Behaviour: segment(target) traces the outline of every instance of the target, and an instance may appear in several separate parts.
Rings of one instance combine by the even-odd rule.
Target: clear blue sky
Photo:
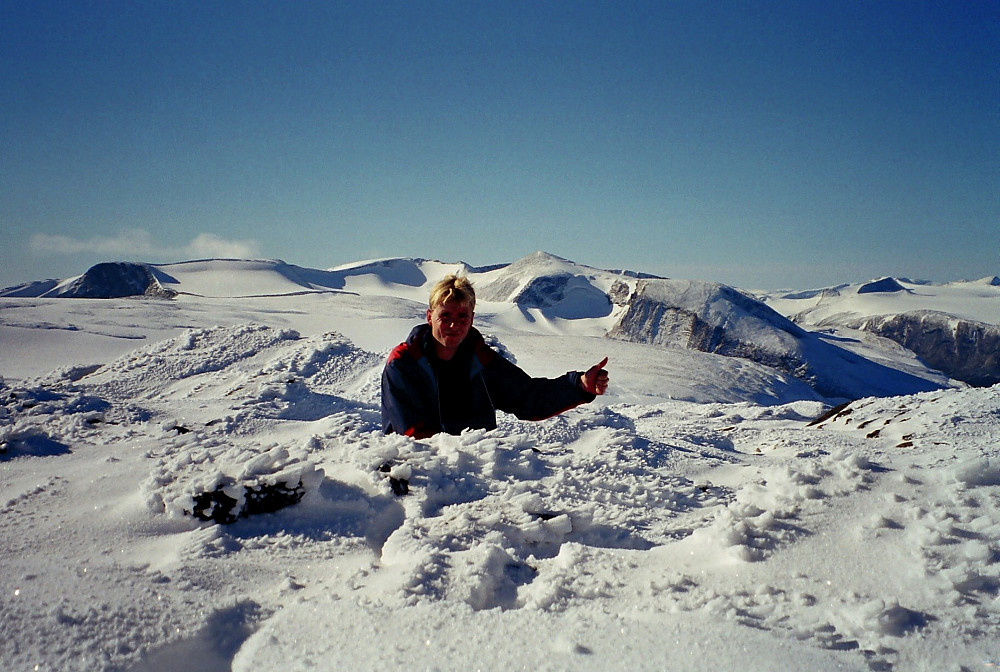
[[[219,256],[254,256],[321,268],[373,257],[408,256],[483,264],[511,262],[538,249],[603,268],[623,268],[759,288],[807,288],[893,275],[942,281],[1000,274],[1000,1],[682,2],[281,2],[0,0],[0,286],[81,273],[94,262],[123,259],[159,262]]]

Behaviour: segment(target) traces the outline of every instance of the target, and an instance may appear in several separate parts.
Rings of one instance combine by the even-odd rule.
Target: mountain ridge
[[[945,285],[932,285],[889,276],[864,283],[773,295],[754,293],[718,283],[666,278],[632,271],[603,270],[540,251],[511,263],[476,267],[466,263],[399,257],[355,262],[324,270],[297,266],[281,260],[205,259],[166,264],[104,262],[73,278],[28,283],[0,291],[0,298],[128,298],[178,299],[186,295],[247,299],[307,293],[341,293],[389,296],[424,303],[430,285],[450,272],[469,276],[476,287],[481,313],[512,311],[528,322],[595,324],[591,330],[611,338],[657,347],[679,347],[757,362],[804,380],[825,396],[841,398],[920,392],[945,384],[939,370],[955,380],[984,386],[1000,380],[994,332],[1000,333],[988,320],[970,320],[961,315],[979,310],[1000,294],[997,278]],[[898,343],[926,361],[928,372],[917,375],[871,360],[870,353],[849,347],[856,339],[837,330],[860,330]],[[941,336],[942,328],[962,318],[962,336]],[[954,315],[941,308],[965,306]],[[920,314],[920,319],[896,316]],[[961,364],[970,357],[975,366]]]

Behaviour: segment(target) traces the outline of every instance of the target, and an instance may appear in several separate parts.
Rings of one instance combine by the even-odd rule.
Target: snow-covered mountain
[[[964,314],[988,315],[1000,322],[1000,286],[985,280],[965,286],[931,287],[888,278],[861,285],[761,297],[716,283],[671,280],[629,271],[603,271],[539,252],[512,263],[483,268],[419,259],[390,259],[355,263],[327,270],[302,268],[280,261],[210,260],[161,265],[118,262],[96,265],[81,276],[64,280],[31,283],[1,291],[0,296],[21,297],[115,298],[130,296],[170,297],[184,295],[219,298],[285,296],[308,293],[343,292],[423,302],[430,284],[449,272],[468,275],[476,283],[481,309],[507,324],[526,323],[557,330],[569,322],[589,333],[657,347],[678,347],[746,359],[801,379],[828,399],[913,393],[950,384],[948,379],[986,385],[1000,380],[1000,365],[996,355],[1000,327],[957,316]],[[897,342],[913,354],[907,356],[875,338],[857,338],[858,329]],[[851,330],[845,337],[829,333],[834,326]]]
[[[911,351],[928,365],[955,379],[979,386],[990,386],[1000,381],[1000,279],[994,276],[974,281],[938,285],[888,277],[865,283],[801,292],[763,295],[762,300],[803,327],[820,331],[836,332],[855,339],[860,331],[889,339]]]
[[[640,283],[622,318],[610,333],[612,337],[664,346],[679,346],[722,355],[745,358],[787,373],[807,382],[824,396],[852,398],[913,393],[939,388],[945,381],[927,371],[918,375],[880,363],[844,349],[826,335],[810,332],[794,324],[758,300],[729,287],[713,283],[671,280],[647,280]]]
[[[997,288],[989,283],[936,286],[897,281],[763,298],[730,287],[596,269],[542,253],[486,268],[418,259],[375,260],[320,270],[273,261],[208,260],[166,265],[113,264],[75,278],[19,287],[0,301],[0,669],[112,672],[380,669],[842,669],[846,670],[975,669],[1000,664],[1000,448],[1000,388],[958,385],[888,338],[844,326],[813,326],[797,313],[871,315],[948,310],[962,320],[988,321]],[[597,401],[536,424],[501,415],[498,430],[418,440],[379,432],[379,377],[386,354],[424,315],[429,286],[450,271],[468,273],[480,291],[475,323],[531,374],[550,376],[608,359],[612,388]],[[406,479],[409,493],[399,497],[392,480]]]

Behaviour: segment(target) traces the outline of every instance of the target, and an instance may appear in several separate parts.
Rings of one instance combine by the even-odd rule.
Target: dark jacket
[[[466,429],[492,429],[496,427],[495,409],[510,413],[523,420],[543,420],[596,398],[579,387],[580,372],[570,372],[556,379],[533,378],[488,346],[479,332],[472,327],[451,362],[469,377],[468,399],[463,401],[462,417],[443,419],[450,414],[442,413],[437,366],[430,325],[422,324],[414,328],[405,342],[393,349],[389,356],[382,374],[382,427],[385,434],[394,433],[423,438],[442,432],[457,434]]]

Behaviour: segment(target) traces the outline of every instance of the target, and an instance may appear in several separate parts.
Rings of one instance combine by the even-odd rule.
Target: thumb
[[[608,357],[605,357],[603,360],[594,367],[592,368],[601,369],[606,365],[608,361]]]

